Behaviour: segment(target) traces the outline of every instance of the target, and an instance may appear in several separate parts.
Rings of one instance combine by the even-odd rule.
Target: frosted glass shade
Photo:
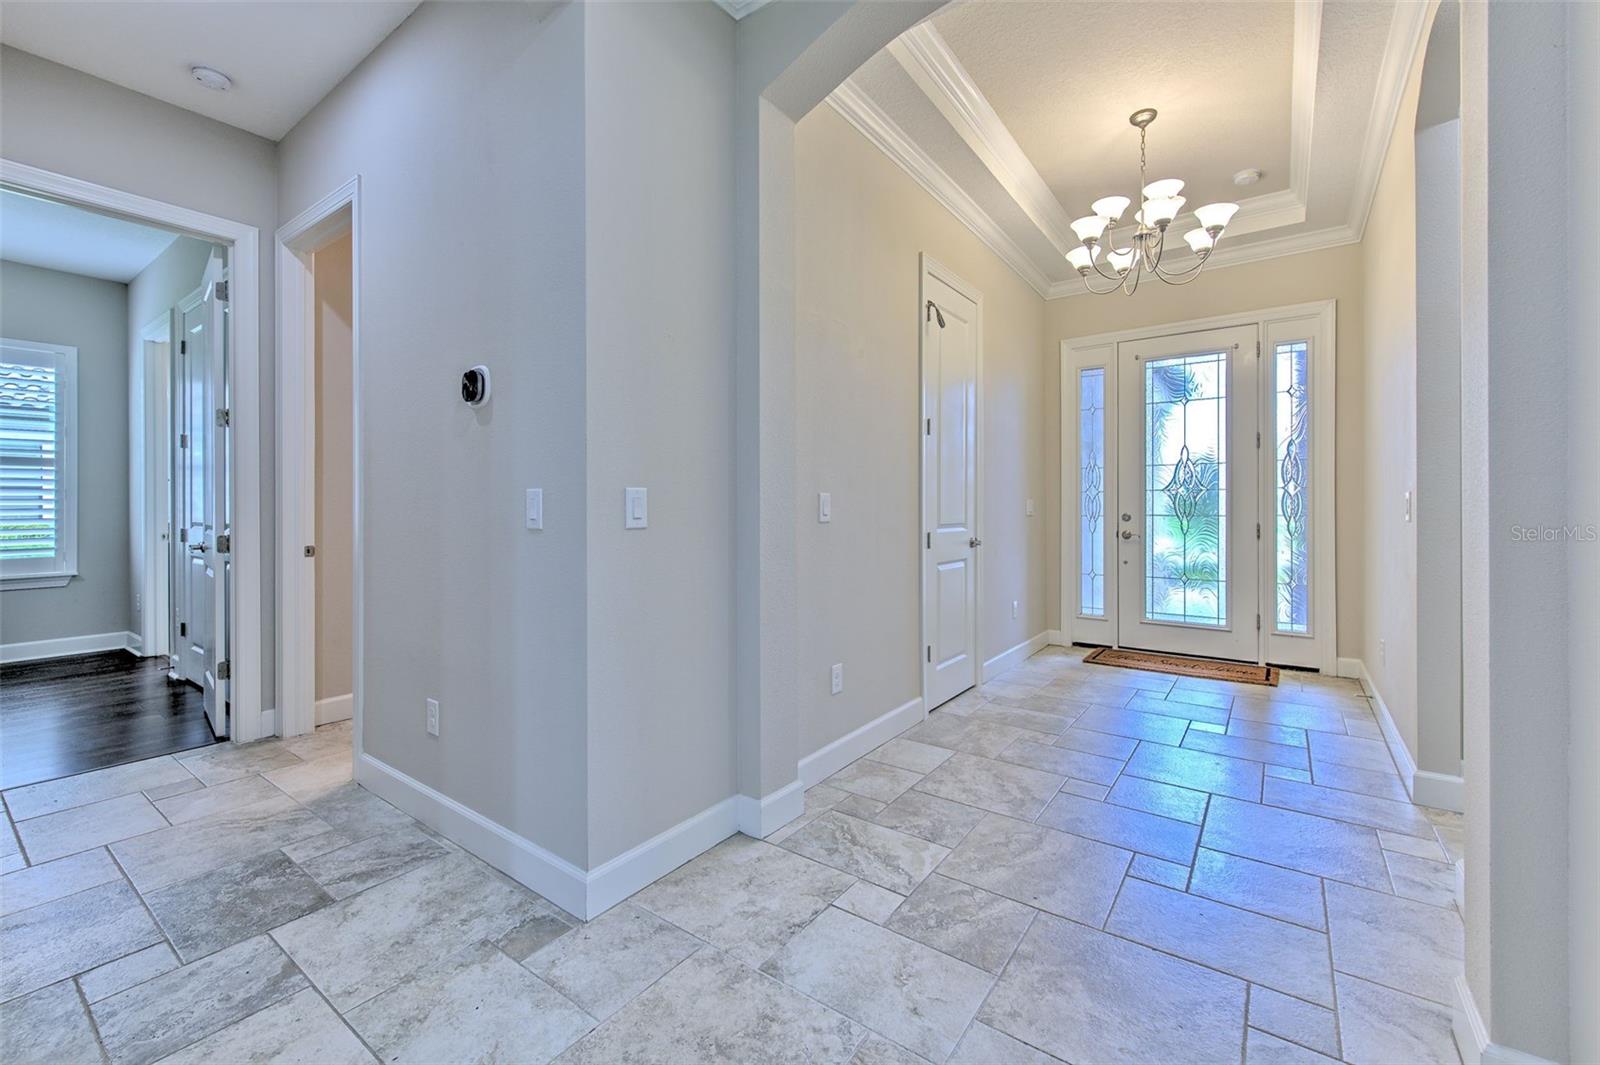
[[[1072,249],[1066,255],[1069,264],[1081,273],[1090,269],[1095,257],[1095,250],[1085,246]]]
[[[1079,239],[1085,243],[1098,240],[1109,223],[1110,219],[1099,215],[1091,215],[1077,219],[1071,223],[1071,228]]]
[[[1149,225],[1159,226],[1169,223],[1177,217],[1186,201],[1182,195],[1146,200],[1141,213],[1143,220]]]
[[[1236,203],[1220,202],[1205,205],[1196,209],[1195,214],[1202,227],[1208,230],[1215,229],[1221,229],[1226,226],[1239,208]]]
[[[1197,228],[1185,233],[1184,238],[1192,250],[1197,254],[1207,251],[1214,246],[1214,239],[1205,229]]]
[[[1128,197],[1118,196],[1107,196],[1096,201],[1090,206],[1095,215],[1114,221],[1120,218],[1131,202]]]
[[[1148,201],[1169,199],[1178,197],[1184,187],[1185,183],[1180,179],[1161,179],[1146,185],[1143,190],[1143,196]]]
[[[1122,251],[1112,251],[1107,254],[1108,261],[1113,269],[1119,274],[1124,274],[1129,270],[1133,263],[1136,253],[1133,249]]]

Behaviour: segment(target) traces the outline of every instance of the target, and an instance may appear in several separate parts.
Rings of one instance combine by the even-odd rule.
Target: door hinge
[[[1261,434],[1259,430],[1255,434],[1255,445],[1258,450],[1261,446]]]
[[[231,662],[225,659],[218,662],[216,667],[215,674],[216,679],[220,681],[231,679]]]
[[[315,545],[305,545],[304,550],[304,557],[310,558],[315,557],[316,551]]]
[[[1261,343],[1258,338],[1255,346],[1256,352],[1256,356],[1259,358],[1262,352]]]
[[[185,338],[184,340],[180,340],[180,354],[187,354],[187,342]]]
[[[1259,632],[1261,629],[1261,616],[1258,612],[1256,615],[1256,630]]]
[[[187,634],[187,626],[186,622],[179,622],[179,636],[184,638]]]
[[[1256,535],[1256,539],[1259,541],[1261,538],[1261,525],[1258,521],[1255,527]]]
[[[217,535],[216,542],[216,550],[219,554],[224,553],[231,553],[231,535],[225,533]]]
[[[190,446],[188,442],[189,438],[187,433],[180,433],[179,449],[186,449]]]
[[[187,527],[180,527],[178,531],[178,539],[180,543],[187,544]]]
[[[926,543],[927,549],[931,549],[931,532],[926,533]]]
[[[214,286],[214,299],[220,302],[229,302],[229,292],[230,286],[228,280],[218,280]]]
[[[932,650],[931,645],[928,645],[926,652],[927,662],[931,663],[931,652]]]
[[[215,414],[215,422],[217,427],[225,428],[231,425],[231,411],[227,408],[217,408]]]
[[[926,419],[925,420],[925,435],[931,436],[931,417]]]

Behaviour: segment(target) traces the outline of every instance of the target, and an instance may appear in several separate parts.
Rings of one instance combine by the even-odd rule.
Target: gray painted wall
[[[366,752],[579,866],[587,863],[585,676],[584,152],[583,7],[461,3],[421,7],[280,142],[280,217],[289,219],[357,173],[361,176],[360,396],[364,571],[363,740]],[[479,361],[491,367],[494,392],[486,406],[470,409],[459,398],[459,373]],[[524,490],[544,489],[545,529],[532,533],[523,527]],[[441,700],[441,736],[425,734],[424,699]]]
[[[274,707],[275,618],[274,613],[275,492],[274,327],[274,233],[277,223],[275,146],[267,140],[14,49],[0,47],[0,152],[5,158],[252,225],[259,229],[261,434],[260,505],[263,522],[262,565],[262,624],[263,708]]]
[[[127,285],[8,262],[0,262],[0,335],[10,339],[75,346],[78,350],[77,414],[78,576],[62,588],[0,591],[0,644],[128,631],[130,624],[129,520],[127,462],[128,390]]]

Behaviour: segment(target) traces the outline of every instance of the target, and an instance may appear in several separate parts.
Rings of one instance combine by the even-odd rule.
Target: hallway
[[[1456,1061],[1447,1002],[1463,951],[1452,866],[1463,836],[1459,817],[1410,805],[1361,691],[1352,682],[1288,673],[1278,689],[1205,682],[1083,664],[1079,650],[1050,647],[807,791],[805,814],[764,841],[735,836],[584,926],[350,782],[349,726],[328,726],[311,736],[165,758],[8,792],[6,846],[34,866],[0,878],[0,954],[8,959],[0,1005],[5,1060],[200,1060],[439,1061],[496,1057],[584,1062],[782,1059],[822,1061]]]

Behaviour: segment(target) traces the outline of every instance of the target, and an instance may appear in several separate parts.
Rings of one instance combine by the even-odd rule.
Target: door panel
[[[925,682],[930,710],[978,683],[976,554],[977,546],[977,303],[934,275],[924,273],[924,291],[922,361],[924,428],[924,546],[925,630],[928,641]]]
[[[1257,329],[1249,325],[1118,344],[1120,433],[1116,536],[1118,576],[1118,641],[1122,646],[1254,661],[1259,660],[1257,520]]]

